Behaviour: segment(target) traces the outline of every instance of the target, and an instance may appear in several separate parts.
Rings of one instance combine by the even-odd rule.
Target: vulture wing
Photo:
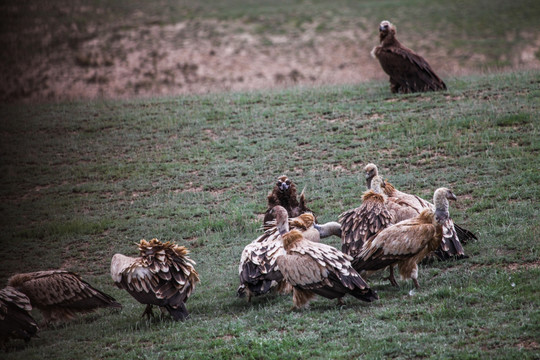
[[[37,333],[38,327],[30,312],[32,308],[28,297],[14,288],[9,286],[8,286],[0,291],[0,341],[4,342],[10,338],[24,339],[25,341],[29,341],[31,337]]]
[[[111,264],[111,274],[117,286],[126,290],[140,303],[161,306],[166,308],[176,321],[184,319],[189,315],[184,304],[188,299],[200,277],[193,266],[195,262],[187,256],[188,250],[184,247],[169,242],[163,243],[153,238],[150,242],[142,240],[139,246],[142,257],[138,258],[130,258],[117,253],[113,258]],[[120,269],[118,275],[113,274],[114,267]],[[127,265],[119,265],[124,262]]]
[[[93,311],[100,307],[108,307],[121,308],[121,305],[112,297],[95,288],[87,282],[83,280],[76,274],[68,271],[60,270],[50,270],[31,273],[17,274],[9,278],[8,285],[12,286],[26,295],[30,300],[31,304],[42,311],[47,322],[51,320],[67,320],[73,318],[76,312],[84,313]]]
[[[280,256],[277,261],[283,273],[286,280],[290,282],[292,286],[305,290],[309,290],[319,295],[329,298],[341,298],[347,293],[365,301],[372,301],[378,299],[377,294],[372,290],[368,286],[362,278],[352,267],[350,261],[352,258],[336,249],[328,245],[321,243],[316,243],[304,240],[295,244],[284,256]]]
[[[342,252],[354,257],[359,253],[364,243],[371,237],[383,229],[389,226],[392,222],[392,215],[386,207],[382,196],[368,192],[369,196],[364,196],[364,200],[361,206],[355,209],[349,210],[340,215],[339,221],[343,224],[341,228],[342,234]]]
[[[239,267],[240,285],[238,292],[238,296],[243,297],[246,293],[246,286],[250,293],[256,296],[267,293],[273,288],[279,285],[283,278],[275,259],[284,251],[282,243],[279,239],[279,233],[275,227],[268,230],[256,240],[245,247],[243,251]]]
[[[383,69],[390,77],[391,81],[398,84],[397,90],[404,93],[442,90],[446,89],[446,85],[435,73],[425,59],[408,48],[401,46],[391,46],[389,47],[381,47],[376,51],[376,55]]]
[[[429,242],[436,234],[436,229],[433,224],[419,223],[416,217],[389,227],[380,232],[376,237],[369,240],[365,244],[357,259],[353,260],[353,266],[357,271],[368,270],[378,270],[390,265],[418,256],[425,250]]]

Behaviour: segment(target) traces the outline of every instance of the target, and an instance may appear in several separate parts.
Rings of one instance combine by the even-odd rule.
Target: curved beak
[[[451,200],[457,201],[457,197],[456,196],[453,192],[449,192],[447,196],[448,199]]]

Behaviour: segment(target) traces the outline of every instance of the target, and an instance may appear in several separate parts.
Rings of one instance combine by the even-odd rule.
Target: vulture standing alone
[[[466,244],[468,240],[476,240],[477,238],[473,233],[453,223],[453,220],[449,217],[443,225],[443,240],[440,245],[433,254],[440,260],[446,260],[453,257],[462,258],[466,258],[462,244]],[[395,189],[391,183],[384,181],[382,186],[384,192],[388,197],[388,203],[394,203],[399,205],[401,210],[396,213],[398,217],[397,221],[407,219],[420,214],[423,210],[428,209],[434,210],[433,204],[415,195],[408,194]],[[370,189],[372,179],[378,175],[378,170],[376,165],[370,163],[364,168],[367,186]]]
[[[301,193],[299,199],[297,199],[297,192],[295,184],[285,175],[278,177],[277,182],[272,191],[267,197],[268,207],[265,213],[263,224],[274,219],[274,217],[271,212],[273,207],[279,205],[286,209],[290,218],[296,217],[306,212],[312,212],[306,205],[306,202],[304,192]]]
[[[149,241],[142,239],[138,245],[140,257],[130,257],[115,253],[111,261],[111,277],[119,288],[124,289],[138,301],[147,306],[143,314],[149,317],[153,315],[152,308],[153,304],[165,308],[175,320],[184,320],[189,316],[185,304],[199,280],[199,276],[193,266],[195,262],[187,256],[189,252],[184,246],[179,246],[171,242],[163,243],[155,238]]]
[[[103,307],[121,308],[122,306],[112,297],[95,288],[87,282],[83,280],[76,274],[72,272],[61,270],[51,270],[26,273],[13,275],[8,281],[8,286],[13,287],[24,294],[28,297],[32,306],[39,309],[43,315],[46,324],[56,321],[66,320],[70,320],[75,317],[76,313],[87,313]]]
[[[337,298],[341,301],[342,297],[349,294],[361,300],[370,302],[379,298],[376,292],[369,288],[363,279],[351,266],[351,257],[328,245],[311,241],[305,238],[300,231],[294,229],[289,231],[286,209],[276,205],[273,210],[276,217],[277,226],[280,236],[279,238],[283,244],[284,251],[276,260],[285,280],[293,286],[293,299],[294,307],[298,309],[306,307],[311,298],[318,295],[331,299]]]
[[[23,339],[27,342],[36,334],[39,329],[30,312],[32,308],[30,301],[26,295],[20,292],[11,286],[8,286],[0,291],[0,344],[7,342],[10,338],[17,339]]]
[[[416,288],[420,288],[417,280],[418,274],[418,268],[417,263],[439,246],[443,236],[443,226],[449,218],[449,200],[456,200],[455,196],[448,188],[439,188],[434,192],[435,213],[430,209],[426,209],[416,217],[402,221],[383,230],[376,236],[366,241],[359,255],[354,261],[354,268],[360,270],[373,271],[397,264],[402,279],[412,279]]]
[[[380,64],[383,69],[390,77],[391,89],[392,93],[407,93],[446,90],[446,85],[436,74],[424,58],[401,44],[396,37],[396,27],[388,21],[384,20],[379,24],[379,33],[380,45],[375,47],[370,54],[379,60]]]
[[[283,253],[283,246],[275,220],[265,223],[266,232],[244,248],[239,265],[239,269],[240,285],[236,293],[240,297],[248,296],[248,301],[251,301],[252,296],[257,296],[265,294],[274,289],[281,293],[285,293],[290,292],[290,285],[283,278],[283,276],[276,263],[277,257]],[[295,229],[302,232],[304,237],[315,242],[319,242],[320,238],[324,238],[332,235],[340,236],[340,224],[336,222],[331,222],[321,225],[314,223],[314,217],[308,213],[304,213],[295,218],[289,218],[288,223],[290,228]]]

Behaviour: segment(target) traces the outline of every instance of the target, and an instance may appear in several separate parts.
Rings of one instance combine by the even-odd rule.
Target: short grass
[[[60,268],[71,269],[124,304],[122,312],[102,311],[42,331],[29,344],[13,341],[2,359],[64,359],[87,358],[113,359],[232,358],[238,359],[387,358],[540,358],[539,204],[540,188],[540,72],[517,72],[508,74],[449,79],[446,92],[392,96],[386,82],[347,86],[126,101],[81,102],[34,105],[2,105],[0,131],[0,242],[0,283],[16,272]],[[430,199],[435,188],[448,185],[459,197],[450,210],[455,221],[478,234],[479,240],[465,246],[470,259],[425,265],[420,268],[420,290],[411,292],[412,284],[403,282],[399,289],[391,288],[381,277],[374,276],[370,285],[379,291],[380,300],[369,305],[348,297],[344,307],[319,297],[306,312],[291,312],[290,296],[265,296],[248,303],[234,296],[238,285],[237,264],[243,247],[259,235],[267,195],[277,175],[288,174],[306,193],[310,205],[322,222],[336,220],[340,212],[359,205],[364,186],[361,169],[368,161],[377,163],[383,175],[401,189]],[[153,238],[175,241],[190,248],[202,280],[187,305],[192,317],[182,324],[165,319],[147,322],[140,317],[144,308],[126,293],[114,287],[107,271],[113,253],[136,254],[135,241]],[[339,247],[338,238],[325,241]]]

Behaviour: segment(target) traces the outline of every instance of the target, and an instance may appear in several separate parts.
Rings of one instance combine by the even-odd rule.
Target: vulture
[[[443,226],[443,240],[440,245],[433,254],[440,260],[446,260],[450,258],[466,258],[462,244],[466,244],[470,240],[477,240],[476,235],[469,231],[453,223],[452,219],[448,218]],[[388,202],[395,203],[401,206],[402,211],[396,212],[399,218],[398,221],[410,218],[419,214],[426,209],[434,210],[433,204],[415,195],[408,194],[395,189],[391,183],[384,181],[382,187],[384,192],[388,197]],[[370,163],[364,168],[367,186],[369,187],[374,176],[378,175],[378,170],[375,164]]]
[[[140,257],[130,257],[120,254],[115,254],[111,261],[111,276],[116,286],[125,290],[139,302],[147,305],[142,316],[153,317],[152,306],[156,305],[167,310],[174,320],[185,320],[189,314],[186,308],[185,304],[199,280],[199,276],[193,265],[197,264],[188,256],[189,251],[183,246],[179,246],[172,242],[162,242],[154,238],[149,241],[142,239],[138,245]]]
[[[349,210],[340,215],[339,219],[342,225],[342,252],[351,256],[354,258],[358,256],[365,242],[375,236],[382,230],[402,220],[400,214],[409,210],[396,203],[387,201],[387,197],[382,190],[381,186],[383,181],[378,175],[371,180],[370,189],[365,192],[362,197],[362,203],[360,207]],[[390,274],[388,279],[393,286],[398,286],[393,273],[393,267],[390,265]],[[413,217],[417,214],[413,212],[408,218]]]
[[[0,291],[0,344],[7,342],[10,338],[17,339],[23,339],[27,342],[35,335],[39,329],[36,322],[31,315],[32,306],[28,297],[11,286],[8,286]]]
[[[273,211],[275,215],[279,234],[279,239],[283,246],[283,250],[276,260],[285,280],[293,286],[293,300],[294,308],[299,309],[307,307],[309,302],[316,294],[331,299],[342,299],[347,293],[361,300],[369,302],[378,299],[377,293],[369,287],[359,274],[351,266],[351,257],[328,245],[311,241],[305,238],[300,230],[294,229],[290,230],[287,218],[287,210],[280,206],[276,206]]]
[[[392,93],[407,93],[431,91],[446,90],[446,85],[436,74],[424,58],[401,44],[396,37],[396,27],[388,21],[384,20],[379,24],[379,35],[380,45],[375,47],[371,53],[372,57],[377,58],[386,74],[390,75],[390,85]]]
[[[440,246],[443,236],[443,226],[449,218],[449,200],[456,200],[456,196],[448,188],[440,188],[435,191],[433,199],[435,206],[435,211],[429,208],[425,209],[417,216],[386,228],[364,243],[362,250],[354,261],[354,268],[358,270],[374,271],[382,269],[388,266],[398,265],[400,274],[403,279],[411,278],[416,288],[420,288],[417,280],[418,274],[418,262]]]
[[[279,237],[280,235],[276,225],[276,220],[265,223],[265,233],[245,247],[242,253],[239,268],[240,285],[237,291],[239,297],[248,297],[248,302],[250,302],[252,297],[262,295],[274,290],[280,293],[287,293],[291,291],[291,287],[283,278],[283,276],[276,263],[276,259],[283,251],[283,245]],[[314,223],[314,218],[312,214],[308,213],[304,213],[295,218],[288,218],[288,225],[291,229],[295,229],[303,233],[304,237],[315,242],[319,242],[320,238],[324,238],[332,235],[339,236],[341,227],[339,223],[335,222],[331,222],[321,225]]]
[[[50,270],[28,273],[16,274],[9,278],[8,285],[16,289],[27,296],[33,308],[38,308],[43,315],[45,324],[57,321],[64,321],[73,319],[77,313],[86,313],[91,312],[99,308],[109,307],[121,309],[123,307],[113,297],[95,288],[75,273],[63,270]]]
[[[274,206],[280,205],[286,209],[290,218],[294,218],[306,212],[312,212],[306,205],[304,191],[302,191],[298,200],[296,186],[286,175],[279,176],[271,193],[268,195],[267,200],[268,206],[264,217],[263,224],[274,219],[271,210]]]

